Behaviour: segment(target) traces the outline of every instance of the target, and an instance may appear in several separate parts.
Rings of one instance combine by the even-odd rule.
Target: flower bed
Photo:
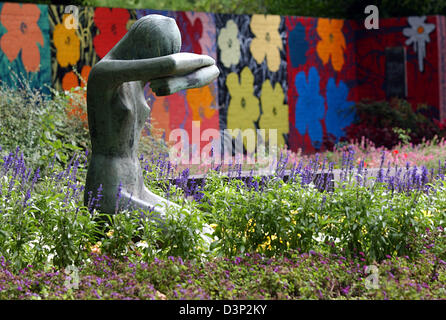
[[[307,163],[292,163],[288,182],[281,179],[290,159],[281,157],[273,175],[268,177],[249,177],[243,181],[221,179],[217,168],[209,172],[201,185],[187,185],[188,170],[183,171],[173,184],[158,178],[168,175],[172,167],[165,158],[141,159],[145,181],[151,190],[181,205],[185,219],[178,223],[179,211],[168,211],[164,232],[158,229],[155,222],[149,219],[140,220],[140,212],[116,208],[121,213],[105,217],[98,211],[97,202],[99,194],[91,194],[88,206],[83,206],[83,184],[88,154],[76,154],[63,171],[53,164],[43,169],[28,168],[18,148],[0,160],[0,255],[2,259],[2,279],[0,295],[6,298],[103,299],[139,298],[144,299],[211,298],[263,298],[267,299],[310,298],[444,298],[446,247],[444,231],[446,216],[445,167],[440,163],[436,169],[405,167],[395,170],[392,176],[384,166],[377,178],[370,178],[362,161],[355,167],[354,151],[345,152],[340,166],[342,178],[333,190],[325,189],[315,177],[316,172],[333,170],[335,164],[315,159]],[[364,266],[377,265],[382,283],[379,289],[365,288],[366,277]],[[80,268],[81,290],[69,290],[65,283],[66,267]],[[197,233],[207,224],[214,228],[210,248]],[[99,270],[100,263],[108,265]],[[215,279],[208,273],[214,270]]]

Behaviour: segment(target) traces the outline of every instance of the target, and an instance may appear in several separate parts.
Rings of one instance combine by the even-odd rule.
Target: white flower
[[[218,45],[221,51],[220,58],[224,66],[228,68],[232,65],[237,65],[240,59],[241,54],[240,51],[240,42],[238,39],[238,28],[236,24],[233,20],[227,20],[226,27],[221,29],[218,38]]]
[[[429,24],[425,23],[426,15],[421,17],[408,17],[408,22],[411,27],[403,29],[403,34],[408,38],[405,43],[407,45],[413,44],[414,50],[418,55],[418,60],[419,68],[420,72],[423,72],[424,68],[423,60],[426,55],[426,43],[430,41],[429,35],[435,28],[435,24]]]

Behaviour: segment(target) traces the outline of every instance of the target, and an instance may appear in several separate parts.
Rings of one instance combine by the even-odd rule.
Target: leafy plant
[[[444,136],[444,131],[430,119],[423,115],[426,106],[420,105],[415,112],[411,105],[405,100],[394,99],[389,102],[373,102],[364,101],[356,104],[354,108],[356,115],[356,119],[354,123],[345,128],[346,136],[347,140],[353,140],[365,136],[377,146],[383,146],[387,148],[393,148],[398,142],[407,143],[409,139],[414,144],[418,144],[424,141],[430,140],[437,136]]]

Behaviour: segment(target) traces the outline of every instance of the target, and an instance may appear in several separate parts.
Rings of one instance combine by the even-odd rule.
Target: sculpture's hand
[[[177,76],[161,78],[150,81],[150,86],[153,92],[158,96],[164,96],[172,94],[181,90],[194,88],[198,88],[206,85],[210,83],[217,78],[220,72],[218,68],[214,65],[209,65],[211,66],[203,67],[188,74],[181,76]]]
[[[174,60],[174,75],[185,75],[203,67],[215,65],[215,60],[211,57],[206,55],[202,55],[191,53],[181,52],[183,53],[176,53],[169,56]]]

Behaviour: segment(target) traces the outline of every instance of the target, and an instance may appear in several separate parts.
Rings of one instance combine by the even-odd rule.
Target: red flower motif
[[[24,67],[27,72],[35,72],[39,70],[40,58],[40,53],[38,45],[44,46],[44,41],[42,33],[37,23],[40,17],[41,12],[37,5],[33,4],[27,4],[5,3],[2,8],[0,18],[2,25],[6,28],[7,32],[0,38],[0,48],[11,63],[16,58],[22,50],[22,60]]]
[[[200,42],[200,38],[202,37],[203,29],[203,25],[201,19],[196,18],[193,23],[190,21],[185,12],[178,12],[177,19],[177,23],[181,32],[182,38],[182,51],[188,52],[192,52],[198,54],[202,54],[202,50]]]
[[[100,33],[93,38],[93,44],[98,56],[102,59],[127,32],[127,27],[126,25],[130,17],[129,11],[125,9],[113,8],[112,9],[99,7],[95,9],[94,21]]]

